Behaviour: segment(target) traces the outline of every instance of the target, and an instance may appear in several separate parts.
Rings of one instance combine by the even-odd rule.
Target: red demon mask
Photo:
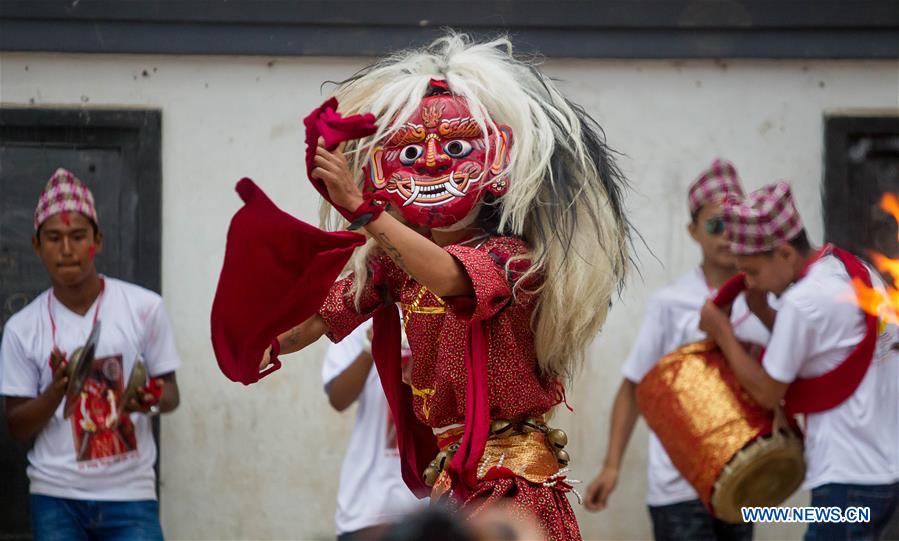
[[[391,202],[410,223],[428,228],[447,227],[465,218],[483,197],[485,189],[498,196],[507,190],[507,180],[494,178],[507,166],[512,133],[508,126],[497,126],[498,135],[488,134],[486,147],[483,133],[470,112],[465,99],[448,94],[439,94],[424,98],[416,112],[381,146],[375,148],[371,159],[365,168],[366,181],[372,189]]]

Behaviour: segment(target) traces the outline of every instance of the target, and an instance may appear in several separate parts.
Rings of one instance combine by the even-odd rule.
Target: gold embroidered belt
[[[567,443],[567,435],[561,430],[547,427],[540,417],[517,422],[503,421],[491,421],[491,431],[478,467],[477,478],[517,476],[536,484],[541,484],[556,477],[561,469],[567,465],[570,459],[564,447]],[[424,482],[432,487],[432,498],[437,499],[451,488],[452,481],[447,473],[446,468],[458,448],[463,429],[459,427],[441,434],[439,439],[440,451],[423,474]]]

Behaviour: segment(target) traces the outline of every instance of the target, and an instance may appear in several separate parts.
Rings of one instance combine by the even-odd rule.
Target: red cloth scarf
[[[350,232],[325,232],[283,212],[247,177],[237,183],[236,189],[245,204],[233,217],[228,233],[224,260],[211,312],[211,332],[213,348],[220,368],[229,379],[249,385],[280,368],[276,337],[315,314],[355,248],[365,242],[364,236]],[[261,374],[257,368],[268,345],[273,345],[272,364]]]
[[[483,328],[482,322],[473,320],[469,323],[466,334],[465,364],[467,376],[466,387],[466,403],[464,431],[459,448],[446,469],[453,482],[454,495],[464,502],[470,492],[476,489],[478,483],[477,472],[489,435],[490,421],[487,366],[488,348],[487,335]]]
[[[373,319],[372,354],[391,414],[396,428],[397,444],[401,459],[401,471],[403,479],[409,489],[421,499],[430,495],[430,488],[423,482],[422,473],[438,451],[435,438],[430,428],[418,421],[414,414],[412,393],[410,387],[402,382],[401,340],[400,319],[398,309],[394,304],[384,306],[375,312]]]
[[[862,340],[842,363],[830,371],[821,375],[809,378],[798,378],[791,383],[785,395],[785,413],[789,416],[827,411],[841,404],[853,394],[860,384],[872,361],[876,345],[877,333],[877,317],[866,313],[865,317],[866,333]],[[870,288],[872,284],[869,272],[857,257],[846,251],[829,244],[822,248],[805,266],[799,276],[799,280],[805,277],[811,265],[827,255],[833,255],[842,263],[851,279],[857,279]],[[714,301],[719,306],[725,306],[733,302],[737,295],[746,288],[745,275],[741,273],[730,279],[720,290]]]
[[[236,189],[245,204],[234,216],[229,227],[224,261],[212,309],[211,330],[213,347],[220,369],[231,380],[251,384],[280,368],[278,336],[316,313],[334,282],[356,247],[365,243],[364,236],[348,232],[328,233],[282,212],[249,178],[238,182]],[[343,142],[372,134],[376,130],[373,114],[343,117],[337,111],[337,99],[331,98],[305,118],[307,174],[316,190],[333,205],[324,183],[311,177],[319,138],[323,138],[325,147],[332,150]],[[368,201],[353,213],[334,205],[350,221],[369,211],[369,220],[383,209],[370,210]],[[257,368],[268,345],[272,346],[272,364],[261,374]]]

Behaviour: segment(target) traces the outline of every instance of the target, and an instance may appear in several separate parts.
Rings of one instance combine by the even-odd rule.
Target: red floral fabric
[[[581,536],[577,520],[567,496],[569,489],[562,484],[550,487],[535,484],[519,477],[507,477],[498,479],[481,481],[476,490],[468,496],[461,506],[471,517],[476,516],[479,511],[494,505],[501,504],[512,517],[534,517],[543,529],[548,541],[581,541]]]
[[[412,356],[413,405],[419,421],[434,428],[464,423],[466,396],[465,344],[468,321],[472,319],[482,320],[488,339],[488,385],[490,417],[494,419],[519,419],[542,414],[559,402],[554,382],[539,375],[530,321],[537,298],[522,291],[513,297],[514,276],[509,277],[504,264],[510,257],[524,253],[528,249],[522,240],[509,237],[492,237],[475,247],[452,245],[444,248],[462,263],[474,286],[475,296],[440,299],[409,276],[386,256],[374,257],[370,262],[372,277],[363,292],[358,312],[351,294],[353,275],[336,282],[319,312],[329,327],[329,338],[337,343],[385,303],[400,302]]]

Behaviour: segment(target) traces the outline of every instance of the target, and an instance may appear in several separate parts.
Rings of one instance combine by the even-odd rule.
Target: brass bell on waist
[[[431,465],[427,466],[423,473],[422,478],[425,484],[430,487],[433,487],[439,475],[438,469]]]
[[[562,449],[567,445],[568,441],[567,434],[563,430],[559,429],[550,429],[546,435],[547,439],[551,445],[558,449]]]
[[[510,435],[512,431],[509,429],[512,427],[512,423],[508,421],[504,420],[495,420],[491,421],[490,428],[490,434],[500,436]]]
[[[570,462],[570,457],[567,451],[560,449],[556,452],[556,457],[559,464],[563,467],[567,466]]]

